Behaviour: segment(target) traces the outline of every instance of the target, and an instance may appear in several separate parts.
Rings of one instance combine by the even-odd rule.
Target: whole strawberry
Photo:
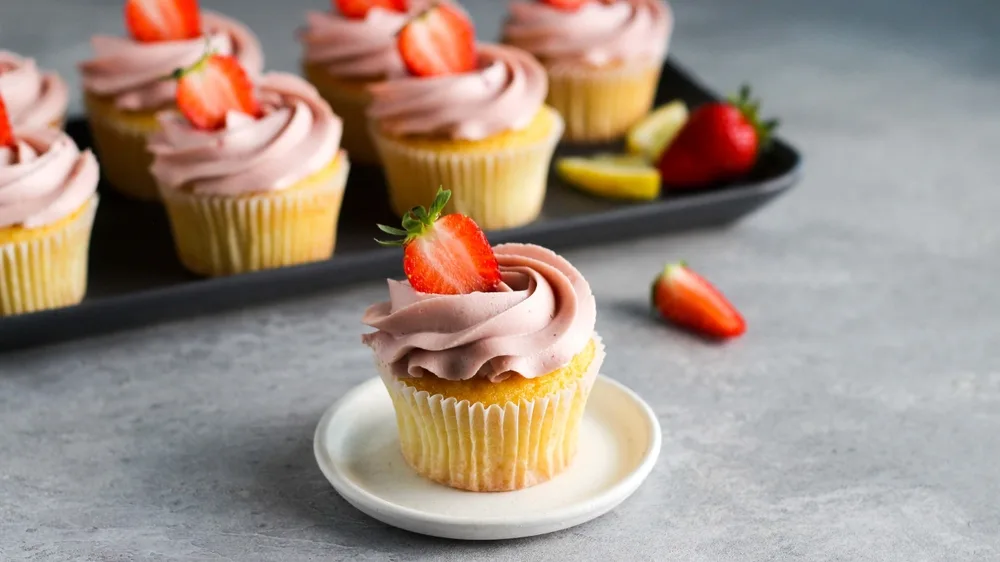
[[[752,170],[762,152],[769,146],[773,132],[779,123],[775,120],[761,121],[759,117],[759,100],[752,99],[750,87],[745,85],[741,89],[738,96],[726,102],[713,102],[701,105],[692,113],[688,121],[662,155],[658,165],[664,186],[668,188],[685,189],[703,187],[714,183],[735,179],[748,173]]]
[[[466,294],[474,292],[489,292],[495,290],[502,280],[497,259],[484,233],[471,218],[460,214],[441,215],[450,198],[451,191],[439,189],[430,208],[416,207],[407,213],[402,220],[403,229],[378,224],[381,231],[404,238],[394,241],[376,241],[385,246],[402,246],[404,250],[404,271],[412,287],[419,292],[433,294]]]

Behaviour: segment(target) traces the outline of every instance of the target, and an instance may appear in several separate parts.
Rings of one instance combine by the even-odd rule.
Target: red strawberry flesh
[[[397,40],[399,51],[404,64],[412,75],[424,77],[457,74],[474,70],[478,64],[476,51],[474,26],[466,14],[459,8],[446,2],[440,2],[415,17],[400,30]]]
[[[391,11],[401,13],[406,13],[408,9],[408,4],[407,0],[334,0],[334,5],[340,14],[349,19],[364,19],[372,8],[379,7]]]
[[[16,143],[6,106],[2,96],[0,96],[0,146],[11,148],[16,148]]]
[[[440,215],[452,192],[440,189],[430,209],[418,207],[410,211],[403,219],[403,229],[379,225],[382,232],[405,237],[401,240],[390,242],[378,241],[384,245],[402,245],[404,249],[404,271],[412,287],[419,292],[431,294],[466,294],[474,292],[487,292],[495,290],[501,280],[498,262],[484,233],[472,219],[462,214]]]
[[[201,37],[202,32],[198,0],[126,0],[124,14],[126,26],[131,36],[136,40],[142,42],[180,41]]]
[[[653,305],[663,317],[680,326],[691,329],[703,335],[716,338],[727,338],[739,336],[745,332],[746,328],[745,320],[725,296],[706,280],[682,263],[667,265],[662,273],[654,282],[652,290]]]
[[[224,126],[227,114],[233,110],[259,118],[261,112],[252,83],[237,59],[231,56],[211,54],[188,69],[178,70],[177,103],[178,108],[195,127],[204,130],[216,130]]]
[[[590,2],[590,0],[542,0],[542,3],[557,9],[570,12],[576,11],[586,4]],[[610,3],[605,0],[604,3]]]

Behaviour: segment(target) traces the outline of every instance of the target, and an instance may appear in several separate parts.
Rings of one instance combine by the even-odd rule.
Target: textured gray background
[[[351,386],[373,375],[368,352],[358,343],[363,306],[386,295],[383,283],[372,283],[314,298],[0,357],[0,560],[526,560],[530,559],[711,561],[716,560],[997,560],[1000,556],[1000,291],[1000,185],[1000,41],[1000,5],[994,0],[930,1],[678,0],[674,53],[716,88],[727,89],[752,78],[771,111],[784,117],[784,133],[807,154],[806,180],[794,193],[738,227],[570,252],[568,256],[588,276],[599,299],[599,329],[610,347],[606,370],[648,398],[666,431],[663,457],[637,496],[601,520],[551,536],[490,545],[438,541],[395,530],[363,516],[340,499],[319,474],[310,451],[311,430],[324,408]],[[0,11],[0,45],[31,54],[75,80],[74,61],[88,53],[86,38],[94,31],[119,32],[118,0],[5,0]],[[664,259],[686,257],[738,302],[751,324],[746,338],[715,347],[660,325],[645,316],[647,283]],[[244,19],[261,34],[272,68],[293,69],[299,51],[291,36],[306,7],[324,6],[323,0],[264,2],[203,0]],[[502,2],[470,2],[486,38],[496,35]]]

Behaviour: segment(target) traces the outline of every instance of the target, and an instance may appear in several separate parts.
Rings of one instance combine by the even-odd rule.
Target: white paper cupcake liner
[[[564,120],[548,107],[554,123],[551,133],[542,140],[528,144],[498,148],[485,143],[483,149],[440,150],[409,145],[405,139],[396,139],[382,134],[373,123],[371,133],[385,166],[391,204],[397,215],[402,215],[414,206],[430,204],[439,186],[452,190],[452,196],[446,211],[466,214],[486,230],[509,228],[530,223],[539,216],[544,201],[551,158],[564,129]]]
[[[99,200],[96,194],[85,203],[85,207],[70,221],[56,229],[39,228],[37,236],[25,240],[0,244],[0,316],[20,314],[78,304],[86,294],[90,236]]]
[[[566,121],[565,142],[604,142],[623,137],[630,127],[647,115],[653,105],[661,71],[662,60],[636,61],[617,68],[593,68],[577,64],[553,66],[548,69],[550,83],[547,103],[559,111]]]
[[[178,255],[182,263],[192,272],[208,276],[220,276],[330,259],[335,246],[338,218],[350,165],[344,154],[337,157],[343,160],[330,178],[322,181],[305,179],[313,185],[295,186],[286,190],[239,197],[200,195],[180,190],[161,190],[170,220]]]
[[[594,334],[595,354],[585,373],[573,384],[562,391],[533,399],[503,405],[475,403],[417,390],[394,377],[384,365],[379,369],[395,408],[403,457],[418,473],[434,481],[456,488],[480,492],[517,490],[547,481],[567,468],[575,456],[580,425],[587,400],[605,355],[600,337]]]

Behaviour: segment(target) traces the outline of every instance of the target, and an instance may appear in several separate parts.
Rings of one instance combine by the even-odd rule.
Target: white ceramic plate
[[[315,433],[314,450],[320,468],[341,496],[361,511],[385,523],[417,533],[453,539],[486,540],[518,538],[553,532],[581,524],[610,511],[635,491],[651,471],[661,449],[661,429],[651,408],[630,389],[604,376],[598,376],[582,422],[578,455],[567,471],[548,482],[524,490],[501,493],[477,493],[452,489],[422,478],[407,465],[400,452],[392,402],[378,377],[355,387],[325,413]]]

